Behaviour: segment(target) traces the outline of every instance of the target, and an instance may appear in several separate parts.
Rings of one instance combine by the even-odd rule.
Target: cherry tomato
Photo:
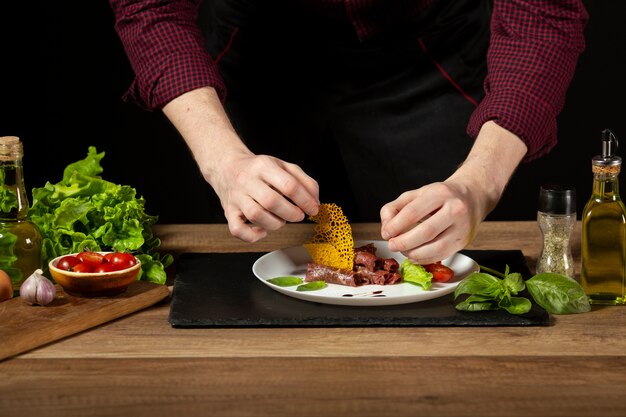
[[[87,265],[92,269],[101,264],[104,258],[102,254],[96,252],[88,251],[83,251],[78,254],[77,257],[82,263]]]
[[[77,264],[71,268],[75,272],[85,273],[92,272],[93,272],[94,269],[95,268],[86,263],[82,262],[82,263]]]
[[[108,262],[104,262],[94,268],[92,272],[98,273],[102,273],[111,272],[116,270],[114,265]]]
[[[63,257],[59,260],[57,264],[57,268],[67,271],[71,271],[73,267],[81,262],[76,256],[68,255]]]
[[[128,268],[136,264],[137,262],[136,258],[132,254],[120,252],[114,252],[110,257],[108,261],[114,268],[114,270],[119,270]]]
[[[448,282],[454,275],[454,271],[450,268],[444,265],[439,262],[436,263],[424,265],[425,269],[433,274],[433,280],[437,282]]]

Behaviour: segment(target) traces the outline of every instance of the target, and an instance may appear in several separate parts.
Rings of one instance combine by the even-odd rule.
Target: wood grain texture
[[[0,363],[0,416],[42,415],[53,416],[160,416],[170,415],[203,416],[556,416],[623,416],[626,393],[626,307],[595,307],[587,314],[554,316],[550,327],[346,328],[172,329],[167,320],[169,303],[162,303]],[[310,225],[289,225],[259,243],[247,244],[230,237],[225,225],[160,225],[155,230],[162,239],[164,253],[267,251],[300,244],[310,235]],[[470,249],[522,249],[532,270],[541,247],[541,235],[535,222],[483,222]],[[353,225],[356,239],[379,239],[378,224]],[[575,259],[579,261],[580,223],[574,233],[572,245]]]
[[[167,287],[146,282],[136,281],[123,293],[114,297],[84,298],[68,295],[58,285],[56,299],[45,307],[28,305],[18,297],[0,304],[0,360],[32,349],[77,333],[152,305],[169,296],[170,292]]]
[[[14,361],[0,367],[0,409],[5,417],[38,415],[68,417],[132,415],[136,417],[172,415],[181,416],[371,416],[557,416],[623,416],[623,399],[626,394],[626,358],[596,357],[537,358],[528,356],[488,357],[449,357],[442,355],[435,358],[404,357],[392,358],[367,357],[357,358],[248,358],[235,361],[218,359],[144,359],[96,360]]]

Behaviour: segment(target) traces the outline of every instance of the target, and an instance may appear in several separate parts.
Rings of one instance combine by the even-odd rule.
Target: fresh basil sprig
[[[464,294],[469,296],[456,305],[456,309],[462,311],[480,311],[504,309],[512,314],[523,314],[529,312],[532,305],[529,299],[517,296],[517,294],[527,288],[536,303],[552,314],[564,314],[588,312],[590,308],[587,296],[581,286],[573,279],[559,274],[549,273],[537,274],[525,282],[520,273],[510,273],[507,265],[503,274],[482,266],[481,270],[489,272],[477,272],[470,275],[461,281],[455,290],[455,299]]]

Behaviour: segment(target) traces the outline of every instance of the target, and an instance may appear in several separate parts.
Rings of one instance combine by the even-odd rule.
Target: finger
[[[236,209],[225,210],[225,216],[228,223],[229,230],[232,235],[246,242],[255,242],[263,238],[267,235],[267,231],[260,227],[255,225],[248,224],[245,217],[241,211]]]
[[[275,215],[269,211],[250,196],[248,196],[243,198],[240,204],[240,209],[244,217],[251,223],[267,231],[272,230],[277,230],[285,224],[285,220]]]
[[[415,225],[424,221],[434,212],[440,208],[443,202],[435,199],[427,199],[419,197],[421,193],[417,191],[399,199],[399,209],[397,213],[386,221],[382,230],[383,238],[391,239],[400,235],[412,229]]]
[[[317,214],[320,202],[319,197],[319,186],[316,180],[306,174],[302,168],[297,165],[289,163],[285,163],[285,169],[292,175],[297,178],[299,182],[303,185],[310,196],[314,199],[315,203],[315,213],[310,213],[306,210],[307,214],[313,215]]]
[[[402,233],[390,239],[388,245],[389,249],[393,251],[404,252],[425,244],[433,240],[449,226],[449,222],[444,223],[439,220],[442,216],[436,216],[436,215],[416,224]]]
[[[397,230],[388,226],[390,221],[398,215],[404,206],[410,202],[412,198],[413,191],[411,192],[406,192],[402,194],[395,200],[383,206],[380,213],[381,219],[381,236],[386,240],[398,234]]]
[[[464,247],[463,241],[459,236],[457,228],[452,226],[441,233],[434,239],[418,247],[403,251],[402,254],[408,258],[411,262],[425,264],[434,263],[446,259]]]
[[[253,185],[250,197],[268,212],[284,223],[286,221],[294,222],[303,221],[305,214],[301,209],[294,205],[273,188],[262,182],[256,185]]]
[[[263,173],[262,178],[265,181],[280,193],[288,198],[302,211],[310,215],[317,214],[319,207],[319,200],[317,183],[305,174],[300,168],[296,169],[293,164],[282,163],[283,170],[273,170]],[[298,220],[289,220],[292,221],[300,221]],[[315,185],[311,182],[315,182]]]

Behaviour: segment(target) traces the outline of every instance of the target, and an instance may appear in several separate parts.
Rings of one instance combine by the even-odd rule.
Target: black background
[[[2,11],[0,35],[2,44],[0,71],[0,135],[20,135],[25,147],[25,171],[28,189],[43,186],[46,181],[58,182],[66,165],[84,157],[90,144],[105,152],[103,178],[114,182],[131,185],[147,199],[147,211],[160,217],[159,223],[206,223],[223,221],[222,211],[211,189],[203,180],[184,142],[160,112],[148,112],[121,101],[121,96],[131,82],[133,74],[113,26],[113,16],[107,1],[22,2],[19,13]],[[626,26],[622,21],[626,11],[626,2],[619,0],[585,0],[590,19],[586,29],[587,49],[581,57],[574,80],[568,93],[567,103],[559,118],[559,144],[548,156],[520,167],[497,208],[488,217],[493,220],[528,220],[536,218],[537,197],[540,184],[549,182],[573,185],[577,188],[579,216],[591,190],[590,158],[600,152],[600,131],[609,127],[626,142],[626,89],[623,78],[626,73]]]

